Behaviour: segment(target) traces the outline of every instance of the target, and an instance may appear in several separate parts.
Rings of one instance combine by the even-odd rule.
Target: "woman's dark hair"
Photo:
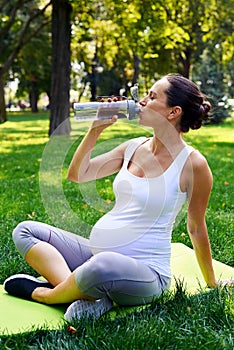
[[[208,113],[211,108],[211,104],[207,101],[197,85],[188,79],[182,76],[174,74],[167,74],[166,77],[170,84],[168,90],[167,88],[165,92],[167,96],[167,102],[169,107],[180,106],[183,112],[181,117],[180,124],[180,128],[182,132],[188,132],[190,128],[193,129],[198,129],[201,127],[203,120],[207,119]]]

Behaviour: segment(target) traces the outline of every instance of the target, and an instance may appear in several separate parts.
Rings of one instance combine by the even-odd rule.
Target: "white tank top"
[[[99,219],[92,229],[90,237],[90,244],[93,254],[105,251],[111,251],[120,253],[134,258],[141,261],[162,275],[170,277],[171,235],[175,219],[186,199],[186,193],[180,191],[180,176],[184,165],[189,155],[194,149],[189,146],[185,146],[169,167],[162,175],[151,178],[143,178],[135,176],[128,171],[128,165],[135,151],[147,139],[140,137],[131,141],[125,152],[123,165],[116,177],[113,183],[113,189],[115,194],[116,202],[112,210]]]

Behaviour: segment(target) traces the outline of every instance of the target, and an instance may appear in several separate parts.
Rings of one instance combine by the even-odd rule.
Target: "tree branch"
[[[36,28],[31,34],[27,34],[30,27],[30,25],[35,19],[36,18],[42,15],[51,4],[51,1],[45,5],[42,9],[36,12],[31,16],[28,19],[19,37],[18,42],[6,61],[5,62],[2,66],[2,70],[5,72],[9,69],[12,63],[17,56],[21,49],[25,44],[29,42],[29,40],[39,32],[45,26],[50,23],[51,19],[45,21]]]
[[[5,26],[0,30],[0,37],[4,37],[8,32],[9,30],[15,22],[15,19],[17,11],[25,4],[29,2],[31,2],[31,0],[18,0],[14,5],[10,12],[9,16],[9,20],[7,21]],[[5,5],[9,5],[9,1],[6,0],[3,4],[2,2],[1,11],[2,12],[4,8],[5,7],[7,6]]]

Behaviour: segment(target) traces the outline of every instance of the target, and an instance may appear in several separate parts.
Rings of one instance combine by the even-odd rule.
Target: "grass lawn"
[[[88,124],[72,122],[72,132],[70,136],[56,136],[49,139],[47,135],[49,124],[47,111],[36,115],[18,112],[9,116],[9,121],[0,126],[0,258],[0,284],[11,274],[22,272],[35,274],[17,253],[11,238],[12,229],[21,221],[30,219],[49,223],[86,236],[97,219],[113,207],[114,197],[111,187],[113,176],[90,183],[79,185],[66,181],[66,172],[74,150],[87,129]],[[179,284],[176,292],[164,296],[144,310],[132,313],[124,317],[120,316],[111,321],[107,314],[97,321],[85,320],[76,325],[77,330],[75,334],[68,333],[66,326],[60,331],[40,330],[13,336],[0,336],[0,349],[88,349],[127,349],[131,350],[146,349],[234,349],[234,313],[233,288],[223,289],[216,288],[208,293],[200,293],[194,296],[187,294],[182,284]],[[197,131],[192,131],[184,136],[187,141],[205,155],[210,165],[214,179],[213,188],[207,213],[207,222],[214,259],[234,267],[234,223],[233,212],[234,182],[233,159],[234,121],[228,121],[218,126],[206,126]],[[96,153],[109,149],[123,141],[133,137],[150,135],[150,130],[137,126],[136,122],[120,121],[103,133],[98,143]],[[184,210],[177,220],[172,238],[174,242],[181,242],[192,247],[186,231],[186,211]]]

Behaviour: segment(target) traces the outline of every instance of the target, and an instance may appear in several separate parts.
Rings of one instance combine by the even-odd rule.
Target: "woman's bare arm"
[[[191,153],[192,166],[188,190],[189,203],[187,228],[192,242],[199,266],[206,282],[209,287],[215,287],[217,283],[214,272],[212,262],[212,256],[205,218],[205,214],[212,186],[212,175],[206,160],[202,155],[197,152]]]
[[[85,182],[93,180],[107,176],[112,174],[118,171],[121,167],[123,160],[125,150],[128,142],[124,143],[119,146],[108,152],[98,156],[91,159],[91,154],[94,147],[99,137],[103,130],[118,120],[114,117],[110,120],[102,121],[95,121],[90,128],[80,144],[77,149],[69,166],[67,178],[72,181],[77,182]]]

